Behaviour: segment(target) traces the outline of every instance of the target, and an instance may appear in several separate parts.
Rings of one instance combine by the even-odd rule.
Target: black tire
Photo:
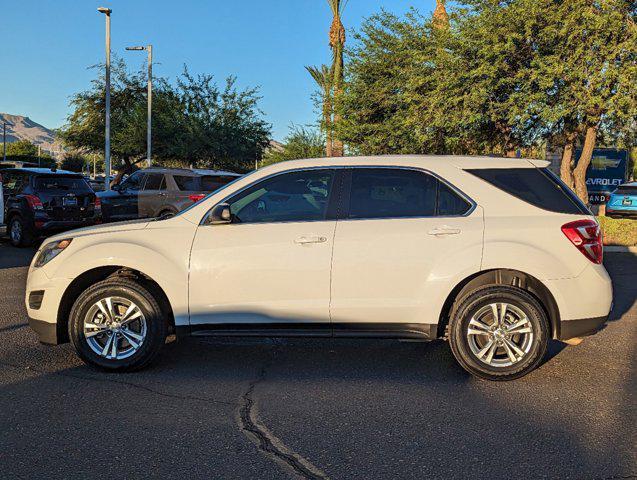
[[[158,302],[144,285],[128,278],[114,276],[96,284],[83,292],[74,303],[69,318],[69,336],[79,356],[85,363],[103,370],[123,372],[142,369],[151,363],[161,350],[166,340],[168,329],[168,322],[162,312]],[[139,307],[145,319],[146,327],[145,337],[138,349],[131,356],[122,359],[112,358],[105,358],[94,351],[89,344],[84,331],[84,321],[96,302],[107,297],[118,297],[132,302]]]
[[[164,210],[158,214],[156,218],[161,219],[166,219],[171,218],[175,216],[177,212],[176,212],[172,210]]]
[[[514,380],[523,376],[535,369],[542,361],[546,353],[550,331],[547,316],[540,303],[530,294],[526,291],[516,287],[492,285],[480,288],[465,295],[454,304],[450,315],[449,336],[450,345],[454,356],[458,362],[466,371],[479,378],[498,381]],[[528,336],[527,351],[521,358],[511,365],[507,366],[503,364],[494,366],[480,359],[472,349],[469,338],[469,323],[473,317],[481,311],[485,311],[486,307],[495,303],[505,303],[511,305],[524,314],[530,323],[533,334]],[[496,348],[494,357],[499,354],[502,362],[507,362],[507,353],[503,346]],[[482,336],[483,342],[488,343],[490,337]],[[509,337],[514,340],[519,337]]]
[[[7,228],[7,232],[9,236],[11,244],[15,247],[27,247],[33,245],[35,236],[33,231],[28,226],[21,216],[15,214],[9,221]]]

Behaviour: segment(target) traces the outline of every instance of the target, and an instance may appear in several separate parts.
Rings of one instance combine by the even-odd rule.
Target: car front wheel
[[[79,296],[72,308],[69,320],[69,336],[80,358],[88,364],[103,369],[115,371],[130,371],[145,367],[157,356],[165,342],[167,334],[167,319],[163,316],[157,301],[145,286],[128,278],[112,277],[90,287]]]
[[[506,286],[488,286],[470,293],[459,300],[452,310],[449,337],[453,354],[461,366],[470,373],[478,377],[491,380],[511,380],[522,377],[537,367],[545,355],[550,331],[547,317],[541,305],[531,294],[519,288]]]

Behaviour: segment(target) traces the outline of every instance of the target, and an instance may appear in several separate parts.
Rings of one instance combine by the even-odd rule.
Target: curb
[[[604,253],[633,253],[637,254],[637,246],[604,246]]]

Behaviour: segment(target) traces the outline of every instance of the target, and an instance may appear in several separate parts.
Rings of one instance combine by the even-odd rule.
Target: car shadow
[[[637,301],[637,284],[635,281],[635,272],[637,272],[637,254],[629,252],[622,253],[615,252],[605,255],[604,264],[612,279],[614,292],[613,298],[614,300],[613,307],[608,321],[616,321],[622,318],[622,316],[634,306]]]
[[[0,269],[10,268],[25,267],[29,266],[34,255],[37,250],[37,246],[25,248],[17,248],[12,246],[7,238],[0,238]]]

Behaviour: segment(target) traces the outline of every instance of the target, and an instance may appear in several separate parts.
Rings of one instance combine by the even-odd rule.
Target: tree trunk
[[[562,180],[569,188],[573,189],[574,187],[573,169],[574,165],[573,153],[574,149],[574,142],[570,139],[564,147],[560,168],[560,175]]]
[[[331,100],[329,96],[331,92],[325,92],[324,95],[324,107],[323,105],[324,113],[324,119],[326,135],[326,157],[333,157],[333,143],[332,120],[332,107]]]
[[[598,126],[589,126],[586,130],[586,134],[581,156],[573,172],[575,186],[575,190],[579,198],[586,203],[588,203],[588,193],[586,185],[586,173],[587,169],[590,164],[595,146]]]
[[[341,120],[341,117],[339,113],[341,96],[343,92],[343,44],[337,44],[334,50],[334,100],[333,98],[334,116],[333,125],[338,126]],[[334,135],[333,142],[333,156],[338,157],[344,156],[344,147],[343,142],[339,139],[337,135]]]

